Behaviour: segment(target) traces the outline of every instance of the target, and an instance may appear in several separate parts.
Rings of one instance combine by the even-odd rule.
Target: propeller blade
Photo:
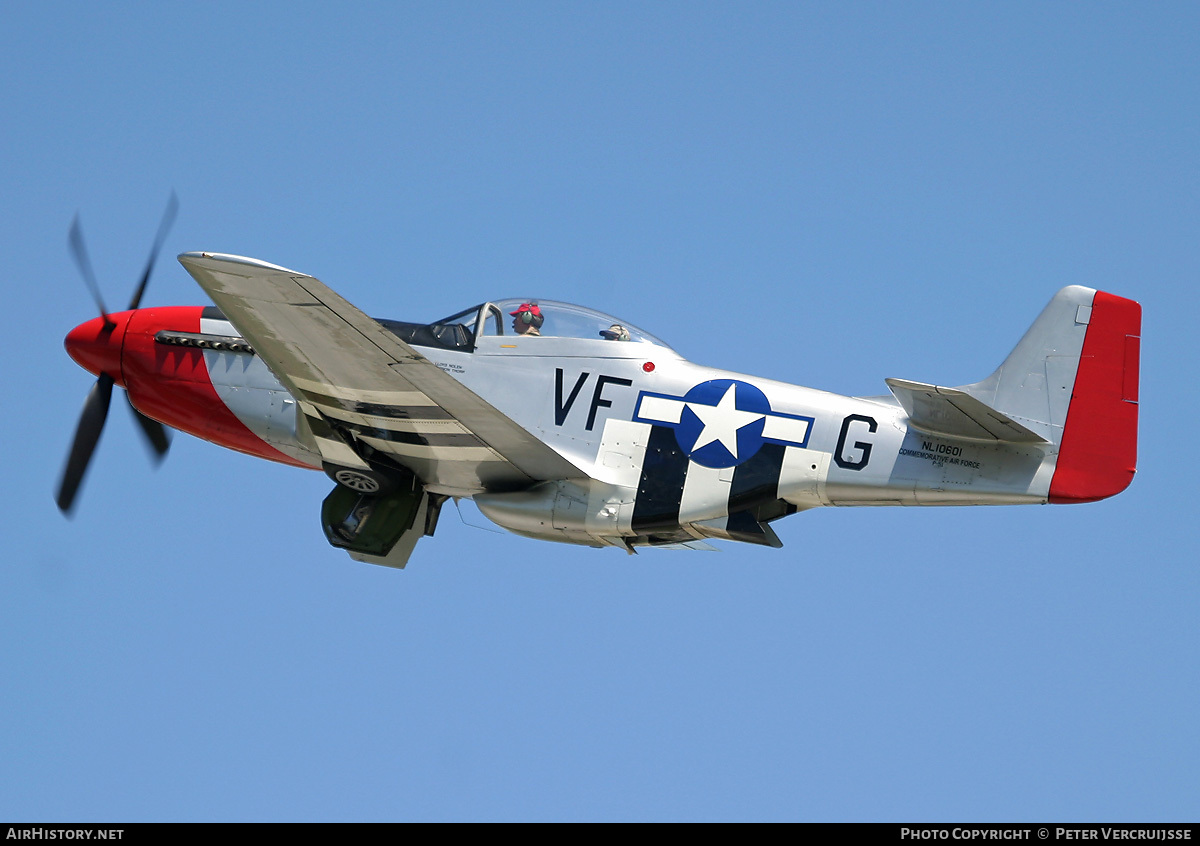
[[[126,398],[130,408],[145,438],[147,445],[151,448],[155,462],[160,463],[167,453],[170,445],[170,437],[167,429],[161,423],[146,416],[136,409],[126,392]]]
[[[73,220],[69,233],[69,243],[73,257],[98,306],[101,315],[108,321],[108,311],[103,301],[84,240],[78,213]]]
[[[80,417],[56,498],[58,506],[63,513],[69,515],[85,475],[104,426],[111,402],[114,378],[106,372],[102,372],[89,393]],[[85,243],[79,218],[77,213],[69,231],[69,246],[74,259],[105,321],[110,327],[115,326],[104,303]],[[145,269],[130,302],[129,311],[139,307],[157,258],[178,212],[178,197],[172,190],[155,237]],[[169,449],[170,439],[167,428],[139,412],[130,401],[129,406],[156,461],[161,461]]]
[[[112,377],[103,372],[90,391],[81,414],[66,466],[61,480],[57,497],[57,505],[63,513],[69,514],[106,420],[114,382]]]
[[[158,229],[144,272],[131,300],[129,307],[130,310],[138,308],[150,277],[158,254],[176,216],[178,209],[178,201],[176,193],[172,191]]]

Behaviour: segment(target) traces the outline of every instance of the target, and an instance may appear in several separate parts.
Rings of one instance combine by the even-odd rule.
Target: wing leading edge
[[[586,475],[558,453],[315,278],[268,263],[232,255],[192,252],[180,255],[178,259],[298,401],[317,448],[330,464],[358,466],[362,461],[345,432],[408,468],[435,492],[462,496],[486,490],[516,490],[540,481],[581,478]]]

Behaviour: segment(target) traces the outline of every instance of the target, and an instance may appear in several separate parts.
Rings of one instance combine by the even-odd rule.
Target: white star
[[[735,384],[731,384],[717,406],[686,403],[705,426],[690,451],[693,452],[713,442],[720,442],[734,458],[738,458],[737,439],[737,431],[745,426],[764,418],[765,414],[742,411],[735,407]]]

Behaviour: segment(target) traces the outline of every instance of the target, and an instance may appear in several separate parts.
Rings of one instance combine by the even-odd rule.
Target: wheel
[[[394,482],[388,475],[372,469],[349,468],[330,465],[326,465],[324,469],[327,475],[340,485],[361,494],[374,495],[382,495],[392,492],[396,486]]]

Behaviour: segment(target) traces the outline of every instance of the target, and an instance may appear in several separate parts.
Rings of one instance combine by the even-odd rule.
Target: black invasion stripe
[[[398,406],[360,402],[336,398],[311,391],[302,391],[305,397],[317,405],[354,412],[359,414],[397,419],[416,420],[451,420],[456,419],[443,409],[437,406]]]
[[[215,306],[207,306],[202,309],[201,317],[204,319],[221,320],[227,320],[224,314]]]
[[[758,452],[735,468],[730,490],[728,511],[732,514],[768,502],[778,499],[778,485],[786,446],[765,442]]]
[[[366,427],[351,423],[340,422],[341,425],[359,435],[389,442],[429,446],[474,447],[483,447],[487,445],[474,435],[467,433],[415,433]]]
[[[767,523],[761,523],[748,511],[742,511],[729,515],[726,527],[726,532],[733,540],[778,548],[782,547],[782,543]]]
[[[651,431],[642,466],[632,520],[632,529],[640,534],[659,529],[676,529],[679,525],[679,509],[690,460],[679,447],[673,427],[651,426]]]
[[[731,534],[756,535],[762,535],[763,533],[759,523],[749,511],[740,511],[730,514],[727,519],[726,531]]]

